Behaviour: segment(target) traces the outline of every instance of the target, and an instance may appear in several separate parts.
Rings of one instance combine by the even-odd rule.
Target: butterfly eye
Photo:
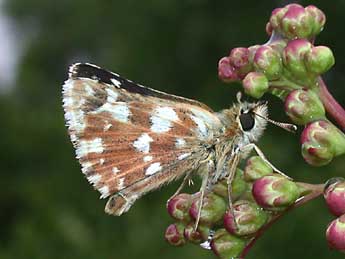
[[[249,113],[244,113],[239,116],[240,121],[242,128],[244,131],[248,131],[252,129],[254,127],[255,121],[254,117],[252,113],[248,112]]]

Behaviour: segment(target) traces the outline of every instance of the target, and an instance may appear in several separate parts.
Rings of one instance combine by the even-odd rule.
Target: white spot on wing
[[[169,131],[172,125],[171,121],[172,122],[176,121],[179,119],[176,113],[173,108],[169,107],[157,107],[154,112],[154,115],[150,118],[151,120],[152,125],[151,126],[151,130],[156,133],[160,133]]]
[[[102,158],[99,160],[99,164],[102,165],[103,165],[105,161],[106,160]]]
[[[121,190],[125,187],[124,183],[125,181],[125,177],[123,177],[119,179],[117,187],[117,190]]]
[[[104,131],[108,131],[112,126],[112,125],[113,124],[109,123],[105,125],[103,129]]]
[[[109,196],[109,188],[108,186],[104,186],[98,189],[101,194],[100,199],[101,199],[105,198]]]
[[[112,104],[107,102],[94,112],[97,112],[95,113],[104,112],[108,112],[111,114],[113,118],[121,122],[126,123],[128,122],[128,119],[130,115],[130,111],[127,105],[128,104],[122,103]]]
[[[116,87],[120,88],[121,86],[121,82],[114,78],[110,79],[110,80]]]
[[[116,174],[121,171],[116,167],[113,167],[112,170],[113,173]]]
[[[101,138],[96,138],[92,140],[81,140],[78,147],[76,151],[77,158],[83,157],[84,156],[90,153],[102,153],[104,150],[102,140]]]
[[[82,173],[85,174],[89,172],[92,168],[93,164],[90,162],[83,162],[82,165]]]
[[[182,160],[190,156],[192,154],[190,153],[183,153],[185,154],[180,154],[182,155],[178,156],[178,160]]]
[[[193,121],[197,124],[198,131],[200,136],[203,137],[207,137],[208,133],[207,127],[203,119],[200,118],[193,115],[190,116]]]
[[[154,158],[151,156],[144,156],[143,160],[144,162],[148,162],[152,160]]]
[[[159,162],[155,162],[157,163],[152,163],[146,170],[145,174],[148,175],[152,175],[156,173],[162,169],[162,168]]]
[[[153,140],[147,133],[143,133],[135,142],[134,140],[133,146],[139,151],[144,153],[148,153],[150,150],[150,142],[154,141]]]
[[[84,83],[84,85],[83,83],[86,95],[90,96],[94,96],[95,92],[92,88],[88,83]]]
[[[89,182],[93,184],[94,185],[95,185],[100,181],[101,177],[101,175],[99,174],[95,174],[93,175],[92,175],[87,178]]]
[[[185,146],[186,142],[184,139],[180,138],[176,138],[176,142],[175,145],[177,148],[181,148]]]
[[[107,99],[107,101],[111,103],[115,103],[116,102],[118,97],[118,93],[113,90],[109,88],[106,88],[107,96],[108,94]]]

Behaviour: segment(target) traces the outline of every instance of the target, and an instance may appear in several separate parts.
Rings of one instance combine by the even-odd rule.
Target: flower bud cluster
[[[337,218],[330,223],[327,228],[326,233],[326,237],[328,244],[331,249],[334,249],[345,253],[345,180],[342,178],[335,178],[331,179],[326,184],[324,192],[324,196],[325,200],[330,212]]]
[[[306,7],[296,4],[290,4],[282,8],[278,8],[273,11],[266,27],[267,32],[270,37],[269,41],[262,45],[254,45],[248,48],[242,47],[231,49],[229,56],[223,58],[219,61],[218,72],[220,79],[226,82],[241,81],[245,93],[254,98],[260,98],[266,93],[274,94],[283,100],[285,104],[285,110],[290,119],[296,124],[306,126],[301,136],[302,155],[309,164],[316,166],[324,165],[328,163],[336,156],[343,154],[345,149],[345,136],[332,123],[327,120],[326,111],[333,116],[339,116],[334,119],[338,122],[344,120],[340,114],[345,114],[345,110],[338,106],[332,105],[327,93],[320,90],[323,83],[320,76],[329,70],[334,65],[335,60],[331,49],[325,46],[314,46],[314,37],[321,32],[325,24],[326,18],[322,11],[311,5]],[[327,123],[327,128],[321,126],[321,132],[316,128]],[[336,111],[332,112],[331,110],[342,109],[342,113]]]
[[[176,221],[167,228],[165,235],[166,240],[171,244],[175,246],[181,246],[188,242],[205,247],[205,243],[220,258],[234,258],[239,255],[254,236],[275,216],[294,204],[299,197],[301,193],[297,184],[290,180],[276,173],[257,155],[248,159],[244,170],[237,169],[235,177],[232,183],[232,190],[231,197],[233,210],[230,210],[228,188],[226,180],[223,180],[214,185],[210,191],[206,193],[203,200],[199,223],[195,230],[195,222],[198,216],[198,212],[200,203],[200,193],[190,194],[183,193],[179,194],[168,201],[167,206],[168,213]]]

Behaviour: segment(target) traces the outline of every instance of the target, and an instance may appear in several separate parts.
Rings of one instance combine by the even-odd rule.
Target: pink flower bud
[[[211,242],[211,248],[214,253],[220,258],[224,259],[237,258],[245,247],[246,243],[246,241],[245,240],[234,236],[230,234],[224,229],[220,229],[215,232],[215,233],[213,238]]]
[[[336,178],[338,179],[333,183],[331,184],[327,184],[326,183],[327,187],[324,192],[324,197],[331,213],[336,216],[340,216],[344,214],[345,214],[345,183],[344,179],[340,178]],[[332,181],[333,179],[329,180]]]
[[[264,211],[253,202],[245,200],[239,200],[233,204],[234,210],[234,215],[229,210],[224,216],[224,226],[229,233],[239,236],[248,236],[254,234],[267,222],[268,216],[266,212]]]
[[[282,176],[278,175],[269,175],[261,178],[255,181],[252,189],[253,195],[257,203],[264,208],[272,210],[277,210],[284,209],[293,204],[298,198],[300,193],[297,185],[293,182]]]
[[[312,165],[317,166],[321,166],[326,164],[330,162],[334,157],[345,153],[345,136],[343,132],[342,132],[332,124],[325,120],[320,120],[311,123],[306,126],[302,133],[301,138],[302,150],[302,154],[306,162]]]
[[[218,66],[218,74],[219,78],[225,82],[231,82],[240,80],[239,76],[238,76],[236,71],[234,67],[230,64],[230,61],[228,57],[224,57],[219,61]]]
[[[310,5],[304,8],[309,13],[312,18],[313,16],[313,23],[312,36],[314,36],[320,33],[322,30],[325,24],[326,20],[325,14],[319,9],[315,6],[314,5]]]
[[[188,221],[190,220],[189,211],[192,201],[192,196],[189,194],[183,193],[174,197],[168,201],[167,205],[167,209],[170,216],[175,219],[181,221]]]
[[[198,226],[197,230],[193,229],[195,228],[195,224],[196,223],[192,222],[191,223],[187,225],[184,231],[184,237],[189,241],[193,243],[199,244],[200,243],[207,240],[210,230],[208,227],[200,225]]]
[[[307,71],[306,69],[304,60],[306,53],[310,52],[312,45],[310,42],[304,39],[297,39],[289,42],[285,48],[283,54],[283,62],[285,66],[293,75],[299,77],[297,78],[302,78],[306,77]]]
[[[273,80],[279,78],[281,74],[282,70],[282,65],[280,53],[268,45],[264,45],[257,49],[257,50],[254,57],[254,66],[258,72],[262,72],[269,80]]]
[[[218,222],[222,219],[227,207],[225,200],[221,197],[213,193],[209,193],[204,197],[203,202],[200,219],[200,224],[208,226],[212,226],[214,224]],[[190,209],[189,212],[191,216],[194,220],[197,219],[200,199],[196,199],[192,204]]]
[[[328,227],[326,233],[326,238],[328,242],[329,247],[332,249],[338,250],[339,251],[345,253],[345,215],[343,215],[338,218],[332,221]]]
[[[186,242],[186,241],[183,234],[184,232],[184,225],[179,223],[175,223],[168,226],[165,233],[165,238],[171,245],[176,246],[181,246],[185,244]]]

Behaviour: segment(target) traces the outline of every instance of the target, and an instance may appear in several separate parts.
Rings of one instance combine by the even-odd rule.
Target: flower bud
[[[281,27],[284,33],[285,37],[290,39],[303,38],[309,38],[312,34],[314,24],[314,20],[310,13],[305,10],[302,5],[294,4],[290,4],[285,7],[287,11],[282,18],[281,23]]]
[[[244,200],[239,200],[233,204],[234,212],[233,215],[231,211],[227,211],[224,217],[224,226],[229,233],[239,236],[248,236],[256,233],[266,222],[268,218],[267,213],[253,202],[248,201]]]
[[[224,57],[219,61],[218,66],[218,74],[219,78],[225,82],[231,82],[240,80],[235,69],[230,63],[230,61],[228,57]]]
[[[181,221],[190,221],[189,210],[192,202],[192,198],[190,194],[183,193],[174,197],[168,201],[167,205],[167,209],[170,216],[175,219]]]
[[[314,5],[310,5],[306,7],[305,6],[305,11],[308,12],[311,17],[313,17],[312,31],[311,36],[315,36],[321,32],[325,24],[326,20],[326,18],[323,12],[315,6]]]
[[[345,180],[342,178],[337,178],[337,181],[336,181],[331,184],[326,184],[327,187],[324,192],[324,197],[326,201],[328,207],[331,213],[336,216],[340,216],[344,214],[345,214]],[[328,181],[332,181],[334,179],[332,179]]]
[[[260,156],[253,156],[248,159],[247,158],[246,165],[244,171],[244,179],[251,182],[256,180],[266,175],[273,174],[273,169],[267,164],[266,164]]]
[[[273,11],[270,18],[269,25],[265,27],[273,29],[265,29],[269,32],[274,30],[280,34],[284,37],[289,39],[304,38],[310,39],[316,36],[322,30],[325,23],[325,16],[322,11],[315,7],[311,5],[304,8],[300,5],[296,4],[290,4],[282,8],[278,8]]]
[[[252,66],[249,60],[249,51],[247,48],[239,47],[231,50],[229,57],[229,61],[232,66],[234,67],[237,72],[237,73],[241,79],[252,69]]]
[[[249,188],[247,183],[244,181],[243,176],[243,171],[237,168],[234,179],[231,184],[232,186],[232,190],[231,197],[233,201],[237,200],[240,196],[241,197],[244,192]],[[226,199],[228,199],[228,187],[227,180],[225,179],[221,181],[220,181],[216,184],[213,187],[212,191],[216,194]]]
[[[338,218],[332,221],[328,227],[326,233],[326,238],[328,242],[329,248],[334,249],[342,252],[345,253],[345,215],[343,215]]]
[[[168,226],[165,233],[165,238],[171,245],[176,246],[181,246],[185,244],[186,242],[186,241],[183,234],[184,232],[184,225],[180,223],[176,223]]]
[[[254,97],[255,98],[261,98],[263,95],[268,89],[269,88],[268,81],[267,77],[262,73],[258,72],[251,72],[247,74],[242,83],[244,88],[244,92],[250,96]]]
[[[325,46],[316,46],[318,47],[313,47],[310,52],[306,53],[305,58],[305,63],[308,71],[316,75],[319,75],[324,73],[327,71],[334,65],[335,61],[333,54],[330,48],[329,48]]]
[[[339,155],[345,153],[345,135],[339,129],[329,122],[325,120],[321,120],[310,123],[303,131],[301,137],[302,150],[302,154],[306,162],[312,165],[317,166],[321,166],[326,164],[330,162],[334,157]]]
[[[221,197],[213,193],[209,193],[204,197],[202,205],[200,220],[200,224],[210,226],[220,221],[222,218],[226,210],[227,206],[225,200]],[[195,199],[192,204],[190,209],[189,212],[191,216],[194,220],[197,219],[198,215],[199,205],[200,199]]]
[[[296,201],[299,196],[299,190],[297,185],[293,182],[282,176],[278,175],[269,175],[261,178],[255,181],[252,189],[253,195],[257,203],[264,208],[272,210],[277,210],[284,209],[291,205]]]
[[[234,236],[230,234],[224,229],[220,229],[215,232],[215,233],[213,238],[211,242],[211,248],[212,250],[219,258],[224,259],[237,258],[245,247],[246,243],[246,241],[245,240]]]
[[[287,114],[293,122],[300,125],[304,125],[312,121],[319,119],[325,119],[325,110],[323,105],[317,94],[311,90],[307,90],[299,89],[298,90],[294,90],[289,93],[285,100],[285,110]]]
[[[276,51],[268,45],[264,45],[257,49],[257,50],[254,57],[254,66],[258,72],[262,72],[267,78],[269,80],[274,80],[279,78],[281,74],[282,70],[282,63],[280,55],[278,51]]]
[[[307,72],[304,60],[306,53],[310,52],[312,45],[310,42],[304,39],[298,39],[288,42],[288,43],[284,50],[283,55],[283,62],[287,69],[295,76],[300,77],[298,78],[303,78],[306,76]]]
[[[189,223],[184,230],[184,237],[190,242],[198,244],[208,239],[208,237],[210,230],[208,227],[204,226],[199,224],[197,230],[193,229],[195,228],[195,223],[193,222]]]

